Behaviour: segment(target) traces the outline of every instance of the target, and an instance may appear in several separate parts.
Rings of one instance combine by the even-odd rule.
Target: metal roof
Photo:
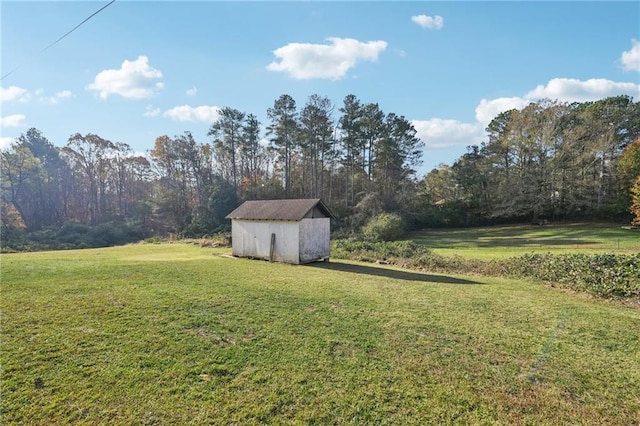
[[[285,220],[297,221],[301,220],[307,216],[309,212],[317,207],[324,216],[321,217],[333,217],[333,215],[320,199],[285,199],[281,200],[265,200],[247,201],[234,210],[225,217],[229,219],[266,220]]]

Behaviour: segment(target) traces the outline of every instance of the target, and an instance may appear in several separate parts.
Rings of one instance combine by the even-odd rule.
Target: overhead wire
[[[111,0],[110,2],[89,16],[73,28],[64,34],[56,40],[48,45],[39,52],[38,51],[38,55],[43,53],[58,43],[96,15],[105,9],[117,0]],[[23,66],[19,65],[7,73],[0,77],[0,81],[4,79]]]

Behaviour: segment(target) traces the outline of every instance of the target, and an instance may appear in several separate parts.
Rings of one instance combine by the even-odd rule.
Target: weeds
[[[588,254],[527,254],[510,258],[484,260],[459,256],[447,256],[438,254],[426,247],[410,241],[382,242],[370,242],[347,239],[335,241],[332,256],[342,258],[370,262],[385,263],[408,268],[426,271],[463,274],[475,274],[491,276],[508,276],[522,278],[533,278],[600,297],[610,297],[633,298],[640,297],[640,254],[614,254],[610,253]]]

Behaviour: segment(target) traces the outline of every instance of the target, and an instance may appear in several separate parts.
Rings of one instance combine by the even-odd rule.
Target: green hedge
[[[504,262],[504,269],[507,275],[531,277],[547,282],[557,284],[561,286],[603,297],[640,297],[640,254],[627,255],[606,253],[602,254],[576,254],[563,255],[541,254],[532,254],[515,257]]]
[[[478,260],[464,258],[460,256],[446,256],[438,255],[428,248],[411,241],[400,241],[382,242],[364,241],[351,238],[334,241],[332,251],[333,257],[372,262],[386,263],[409,268],[440,272],[475,273],[487,273],[488,268],[496,268],[491,263]]]
[[[348,238],[334,241],[332,249],[332,256],[343,258],[365,261],[389,261],[395,259],[400,259],[413,257],[417,254],[427,254],[432,253],[430,249],[410,241],[395,241],[391,242],[369,241],[360,240],[353,238]]]
[[[58,228],[51,227],[25,234],[20,241],[13,241],[7,244],[8,250],[4,246],[2,252],[15,251],[33,251],[67,249],[74,249],[103,247],[119,245],[140,241],[144,238],[144,234],[135,226],[122,222],[110,222],[92,226],[76,223],[67,223]]]
[[[410,241],[379,242],[361,241],[354,238],[334,241],[332,251],[333,257],[363,261],[385,263],[409,268],[436,272],[501,276],[538,279],[545,282],[602,297],[640,298],[640,254],[568,254],[564,255],[542,254],[530,254],[506,259],[485,261],[476,259],[470,259],[459,256],[441,256],[425,247]]]

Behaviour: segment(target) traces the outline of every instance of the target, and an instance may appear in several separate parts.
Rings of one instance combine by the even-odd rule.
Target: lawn
[[[560,424],[627,425],[640,423],[640,311],[611,302],[593,299],[522,281],[494,278],[433,275],[338,261],[307,266],[296,266],[228,258],[221,249],[208,249],[186,244],[142,244],[114,248],[1,255],[2,424],[356,424]]]
[[[550,253],[559,254],[580,252],[581,253],[640,253],[640,229],[629,229],[618,224],[602,223],[577,223],[575,224],[554,224],[542,226],[530,225],[513,225],[450,229],[430,229],[414,233],[409,237],[416,242],[428,246],[439,254],[456,255],[483,259],[494,258],[501,258],[529,253]]]

